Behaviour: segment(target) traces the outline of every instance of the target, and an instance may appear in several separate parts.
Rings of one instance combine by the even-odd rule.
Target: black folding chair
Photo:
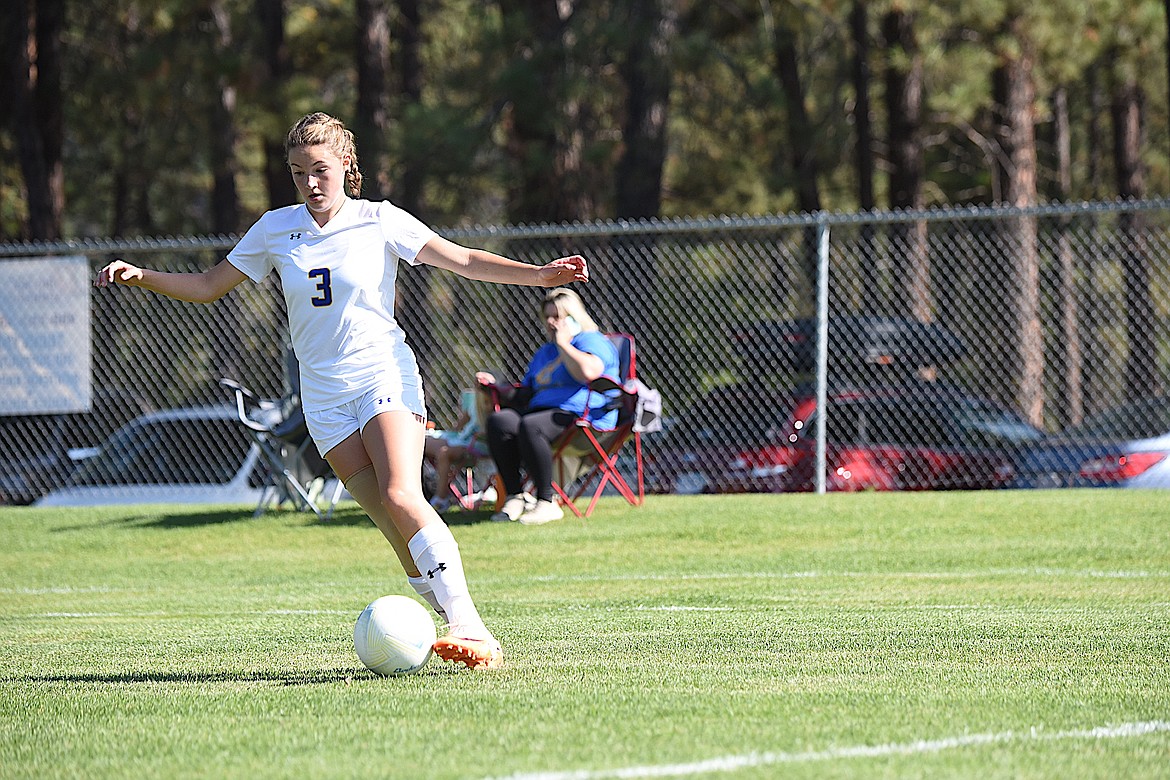
[[[268,479],[254,514],[259,517],[269,505],[278,507],[289,501],[300,511],[313,511],[319,519],[331,519],[343,487],[328,464],[320,455],[308,431],[299,395],[299,369],[290,349],[287,364],[289,391],[283,399],[263,399],[234,380],[223,378],[218,383],[233,393],[239,420],[258,447],[268,471]],[[330,481],[335,482],[326,514],[322,512],[317,500]]]

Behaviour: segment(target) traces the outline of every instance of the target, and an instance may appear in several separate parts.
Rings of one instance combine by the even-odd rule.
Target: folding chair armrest
[[[491,395],[495,411],[507,407],[522,409],[526,407],[530,400],[532,395],[531,389],[519,383],[495,383],[490,385],[482,385]]]
[[[259,399],[249,390],[234,380],[227,378],[221,378],[218,382],[220,386],[232,391],[235,394],[240,395],[253,402],[258,403]]]
[[[603,375],[591,381],[588,385],[590,392],[606,393],[615,390],[624,390],[623,384],[615,378]]]
[[[630,393],[621,382],[613,377],[604,375],[590,381],[587,385],[586,409],[592,409],[592,396],[596,394],[603,395],[615,390],[620,391],[621,395],[626,395]],[[589,419],[588,411],[579,416],[575,423],[579,427],[593,427],[593,422]],[[613,408],[608,403],[606,407]],[[611,399],[611,404],[615,399]]]
[[[237,414],[241,423],[253,430],[263,432],[269,430],[251,418],[247,412],[248,403],[255,407],[259,407],[260,399],[253,393],[235,381],[227,378],[220,378],[219,384],[232,392],[236,403]]]
[[[498,411],[501,407],[501,394],[499,385],[495,383],[480,382],[478,386],[478,390],[488,395],[491,401],[492,407],[494,411]]]

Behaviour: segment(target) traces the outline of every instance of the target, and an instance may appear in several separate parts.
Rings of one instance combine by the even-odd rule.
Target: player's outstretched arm
[[[543,287],[556,287],[575,282],[587,282],[589,278],[587,261],[579,255],[560,258],[542,266],[538,266],[509,259],[481,249],[467,248],[441,237],[434,237],[420,251],[417,259],[424,264],[448,270],[470,279],[507,284]]]
[[[180,273],[162,272],[138,267],[121,259],[117,259],[100,270],[94,282],[94,287],[106,287],[112,284],[140,287],[178,300],[201,303],[208,303],[216,301],[248,277],[225,259],[210,269],[197,273]]]

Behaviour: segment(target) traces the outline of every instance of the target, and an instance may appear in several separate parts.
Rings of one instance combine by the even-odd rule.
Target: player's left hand
[[[546,287],[554,287],[575,282],[588,282],[589,278],[587,262],[583,256],[576,255],[556,259],[540,268],[539,273],[541,284]]]

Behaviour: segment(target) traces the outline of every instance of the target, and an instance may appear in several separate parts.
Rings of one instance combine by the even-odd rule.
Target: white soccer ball
[[[368,669],[382,675],[402,675],[417,672],[429,660],[437,634],[435,624],[426,608],[412,598],[396,595],[379,597],[367,606],[360,615],[354,627],[354,644],[358,657]]]

